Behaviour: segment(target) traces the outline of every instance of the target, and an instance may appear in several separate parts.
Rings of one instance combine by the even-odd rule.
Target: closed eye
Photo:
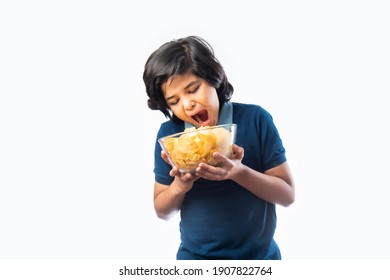
[[[196,93],[197,92],[200,86],[197,86],[196,88],[188,92],[191,93],[189,94]]]
[[[178,104],[179,100],[180,99],[176,99],[176,100],[168,103],[169,106],[172,106]]]

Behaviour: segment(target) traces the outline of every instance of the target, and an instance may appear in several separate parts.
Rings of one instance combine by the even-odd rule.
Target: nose
[[[190,98],[183,98],[183,105],[185,110],[187,111],[192,110],[195,106],[195,101]]]

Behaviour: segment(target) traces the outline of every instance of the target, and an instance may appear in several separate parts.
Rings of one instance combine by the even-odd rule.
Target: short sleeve
[[[286,161],[285,149],[284,147],[278,131],[275,125],[271,114],[264,110],[261,114],[260,127],[261,148],[262,160],[262,168],[264,171],[272,168],[276,166],[281,164]]]

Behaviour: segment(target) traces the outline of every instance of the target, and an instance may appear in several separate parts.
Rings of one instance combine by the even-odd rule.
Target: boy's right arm
[[[155,182],[154,187],[154,206],[156,213],[159,218],[167,220],[177,213],[181,207],[185,194],[192,188],[194,181],[200,177],[188,173],[186,174],[181,174],[175,166],[170,173],[171,176],[174,176],[174,180],[170,185],[166,185]]]

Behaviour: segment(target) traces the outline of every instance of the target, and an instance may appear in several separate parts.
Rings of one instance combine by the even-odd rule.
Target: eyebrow
[[[184,89],[185,90],[189,88],[195,84],[199,83],[200,82],[199,78],[198,80],[192,81],[185,86]],[[175,94],[172,95],[166,98],[166,101],[170,101],[169,100],[175,97]],[[171,84],[172,82],[174,80],[171,80]]]

